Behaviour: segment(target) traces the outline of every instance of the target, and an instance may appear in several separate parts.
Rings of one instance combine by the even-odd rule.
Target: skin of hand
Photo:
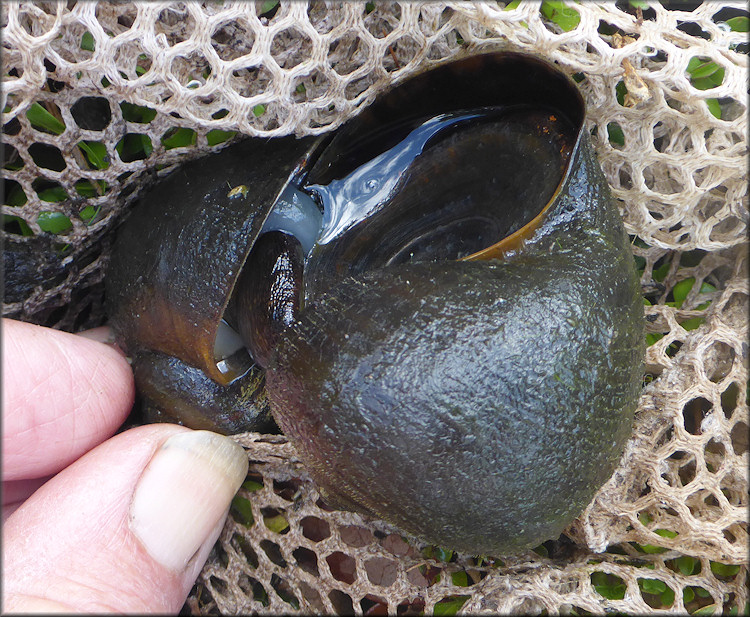
[[[128,414],[134,399],[133,375],[124,355],[113,346],[99,342],[107,338],[106,330],[93,332],[88,336],[75,335],[3,318],[2,327],[2,386],[3,576],[2,612],[77,612],[178,613],[223,526],[232,498],[246,477],[248,461],[242,448],[228,437],[166,424],[141,426],[113,436]]]

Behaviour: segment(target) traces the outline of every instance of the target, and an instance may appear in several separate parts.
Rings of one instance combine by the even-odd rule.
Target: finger
[[[98,327],[79,332],[75,335],[117,347],[112,330],[107,325]]]
[[[118,435],[92,450],[45,484],[8,518],[3,533],[4,612],[49,611],[92,612],[176,612],[180,609],[222,527],[230,502],[247,474],[247,458],[242,448],[229,438],[204,431],[194,431],[175,425],[160,424],[135,428]]]
[[[16,509],[32,494],[50,478],[47,477],[28,480],[22,480],[3,482],[2,489],[2,519],[3,523],[11,513]]]
[[[3,481],[41,477],[55,473],[113,434],[125,419],[133,403],[134,391],[132,372],[123,355],[113,347],[75,335],[3,318],[2,366],[3,370]]]

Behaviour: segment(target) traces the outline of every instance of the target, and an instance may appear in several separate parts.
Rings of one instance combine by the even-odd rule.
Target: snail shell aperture
[[[447,63],[394,87],[339,130],[322,138],[247,140],[174,172],[143,199],[119,233],[107,280],[110,321],[133,359],[138,388],[161,417],[219,431],[265,430],[273,415],[331,504],[380,517],[435,544],[475,554],[501,554],[526,549],[556,535],[579,514],[614,470],[629,434],[642,376],[643,320],[638,281],[626,235],[584,128],[584,103],[574,84],[547,62],[515,53],[490,53]]]

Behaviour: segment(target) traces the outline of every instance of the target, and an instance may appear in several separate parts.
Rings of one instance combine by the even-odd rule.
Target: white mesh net
[[[618,471],[564,536],[527,554],[503,559],[458,555],[406,538],[385,524],[323,507],[315,488],[282,436],[239,435],[251,459],[251,476],[238,497],[222,536],[187,603],[195,612],[443,612],[641,612],[660,608],[679,613],[743,611],[747,600],[748,533],[747,246],[747,11],[744,3],[693,2],[667,7],[651,2],[586,3],[282,2],[173,3],[9,2],[2,6],[6,289],[3,314],[74,330],[101,322],[101,283],[113,231],[143,186],[185,160],[219,148],[241,134],[260,136],[321,133],[341,125],[387,86],[450,57],[500,49],[526,52],[548,58],[577,80],[588,105],[588,125],[602,166],[619,202],[642,276],[649,343],[646,381],[631,440]]]

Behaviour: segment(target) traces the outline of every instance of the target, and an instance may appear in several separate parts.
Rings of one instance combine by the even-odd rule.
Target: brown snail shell
[[[142,391],[195,426],[212,425],[217,430],[253,429],[267,417],[258,385],[264,375],[272,414],[332,504],[374,515],[439,545],[471,553],[498,554],[522,550],[556,535],[581,511],[614,469],[628,436],[640,386],[644,336],[642,305],[628,241],[584,129],[584,103],[574,84],[547,62],[516,53],[493,53],[452,61],[395,87],[335,133],[317,140],[249,140],[173,174],[143,202],[119,238],[108,282],[113,325],[135,357],[137,380],[141,361],[159,369],[140,370]],[[268,226],[289,188],[323,209],[319,234],[303,251],[302,275],[295,243],[269,234],[287,230]],[[172,370],[203,374],[213,388],[237,388],[245,398],[219,397],[233,412],[215,411],[208,399],[181,392]],[[248,325],[237,325],[264,370],[244,351],[219,361],[214,352],[221,319],[240,324],[250,310]]]
[[[324,138],[251,140],[234,145],[213,156],[183,165],[144,197],[120,232],[107,275],[107,292],[110,317],[122,345],[133,355],[135,365],[154,362],[155,354],[165,354],[159,369],[137,370],[139,390],[151,392],[147,399],[160,399],[163,418],[173,415],[162,408],[180,385],[182,378],[170,377],[171,370],[196,368],[206,376],[204,387],[226,386],[241,377],[251,384],[263,384],[260,368],[243,352],[217,362],[215,344],[223,317],[236,313],[230,304],[239,276],[269,214],[287,185],[326,185],[374,157],[404,137],[406,129],[422,118],[472,109],[495,108],[513,109],[554,98],[556,108],[565,110],[573,123],[581,119],[580,96],[575,89],[558,87],[567,79],[542,61],[511,53],[478,55],[426,72],[391,90],[340,130]],[[390,214],[383,210],[352,233],[313,252],[308,262],[314,275],[306,277],[306,295],[310,299],[334,271],[374,268],[393,242],[383,251],[382,239],[403,223],[420,222],[421,214],[414,208],[413,190],[399,221],[389,221]],[[254,404],[254,396],[246,395],[242,402],[247,419],[222,426],[201,410],[203,395],[193,400],[192,391],[186,393],[177,420],[190,409],[188,424],[221,431],[254,430],[268,425],[268,406]],[[518,246],[522,234],[529,234],[543,218],[543,212],[531,212],[512,210],[513,221],[503,222],[492,242],[475,242],[486,259]],[[419,175],[421,162],[416,161],[409,173]],[[358,135],[378,135],[377,139],[357,140]],[[529,66],[536,72],[536,79],[528,79]],[[445,87],[459,79],[460,88]],[[536,205],[539,196],[523,200]],[[530,190],[537,189],[537,182],[527,182]],[[363,234],[375,240],[362,243]]]
[[[157,399],[164,417],[198,428],[208,428],[225,432],[268,428],[271,416],[262,394],[263,374],[243,352],[217,363],[214,352],[218,331],[242,267],[260,231],[266,215],[286,185],[298,174],[315,139],[283,138],[269,143],[260,153],[254,140],[244,141],[211,158],[185,164],[160,183],[136,206],[129,221],[121,228],[107,275],[107,302],[111,322],[121,345],[133,358],[137,388],[151,400]],[[236,408],[217,418],[205,406],[204,390],[228,385],[240,378],[245,384],[243,397],[230,403]],[[191,372],[193,388],[183,390],[183,371]],[[165,404],[177,392],[182,392],[180,405]],[[222,417],[235,418],[227,423]]]

